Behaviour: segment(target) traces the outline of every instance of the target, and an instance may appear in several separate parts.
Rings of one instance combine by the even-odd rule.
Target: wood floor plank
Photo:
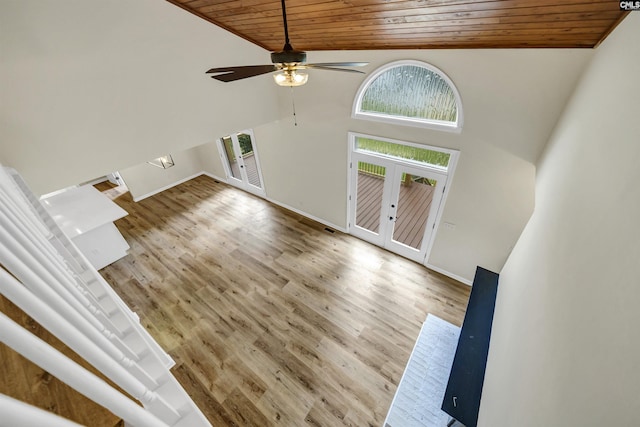
[[[173,374],[184,387],[188,390],[191,397],[198,402],[201,410],[213,426],[243,427],[243,425],[236,423],[235,419],[211,393],[209,389],[202,384],[196,374],[190,370],[187,364],[180,364],[173,368]]]
[[[470,291],[468,287],[370,244],[339,232],[328,233],[323,225],[207,177],[199,177],[135,204],[127,194],[114,200],[131,214],[115,223],[131,246],[129,255],[100,271],[127,303],[138,313],[143,324],[177,362],[174,373],[214,426],[381,426],[419,330],[429,312],[460,326]]]
[[[249,427],[264,427],[272,424],[264,413],[254,405],[252,401],[243,394],[241,390],[236,387],[223,403],[223,406],[238,425]]]

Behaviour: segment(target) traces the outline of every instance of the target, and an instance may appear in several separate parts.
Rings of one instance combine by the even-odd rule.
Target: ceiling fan
[[[300,86],[306,83],[308,79],[308,74],[302,70],[311,69],[315,69],[339,71],[357,73],[364,73],[361,71],[337,67],[355,67],[364,66],[368,64],[367,62],[350,62],[318,63],[312,64],[306,63],[306,52],[296,50],[290,45],[286,15],[285,0],[281,0],[285,39],[285,43],[282,51],[271,53],[271,58],[272,64],[268,65],[258,65],[223,67],[210,69],[205,73],[214,74],[210,77],[223,82],[230,82],[273,72],[277,72],[274,76],[275,82],[281,86]]]

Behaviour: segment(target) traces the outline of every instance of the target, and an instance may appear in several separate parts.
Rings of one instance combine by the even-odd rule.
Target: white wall
[[[442,229],[438,231],[429,262],[439,268],[467,279],[472,279],[477,264],[499,272],[533,210],[534,198],[535,164],[583,68],[592,55],[592,50],[553,50],[526,49],[522,50],[474,50],[309,52],[309,62],[354,60],[371,62],[364,70],[372,71],[384,64],[399,59],[423,60],[440,68],[454,81],[461,94],[464,111],[464,127],[461,134],[369,122],[350,118],[353,100],[365,76],[327,71],[311,71],[308,85],[294,89],[298,126],[293,126],[290,89],[280,89],[280,107],[285,119],[254,128],[268,197],[342,227],[346,227],[347,195],[347,132],[353,131],[461,150],[460,160],[442,220],[456,224],[456,230]]]
[[[479,426],[640,426],[640,371],[638,367],[640,344],[638,337],[640,289],[638,282],[640,274],[640,77],[640,14],[632,12],[598,49],[551,138],[539,167],[534,214],[502,271],[480,414]]]
[[[225,180],[225,173],[216,144],[212,142],[176,152],[168,153],[172,155],[175,165],[167,169],[163,169],[149,164],[147,162],[120,170],[121,175],[128,187],[132,197],[137,201],[174,186],[179,183],[205,173],[218,179]]]
[[[163,169],[145,162],[141,164],[120,170],[120,173],[128,188],[134,200],[139,200],[162,190],[172,187],[175,183],[180,182],[198,175],[203,171],[203,165],[200,158],[200,151],[198,147],[194,147],[186,150],[166,154],[171,154],[175,164],[174,166],[167,169]]]
[[[275,88],[269,75],[230,84],[213,81],[204,72],[214,66],[268,63],[269,53],[167,2],[160,0],[67,0],[63,1],[3,0],[0,6],[0,161],[19,170],[37,194],[45,193],[139,164],[168,152],[175,152],[212,141],[217,137],[243,128],[273,121],[279,117],[274,105]]]
[[[205,172],[211,176],[224,180],[226,179],[225,172],[220,153],[215,142],[211,142],[196,147],[198,156],[200,160],[203,172]]]

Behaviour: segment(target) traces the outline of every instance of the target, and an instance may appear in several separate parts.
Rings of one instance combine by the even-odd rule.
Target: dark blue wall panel
[[[477,266],[468,305],[442,406],[444,411],[467,427],[475,427],[477,423],[480,402],[489,347],[498,282],[498,274]]]

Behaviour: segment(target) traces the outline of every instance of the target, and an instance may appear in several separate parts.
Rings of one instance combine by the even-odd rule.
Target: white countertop
[[[128,215],[127,212],[91,185],[76,187],[44,197],[41,201],[45,208],[66,235],[72,238]]]

